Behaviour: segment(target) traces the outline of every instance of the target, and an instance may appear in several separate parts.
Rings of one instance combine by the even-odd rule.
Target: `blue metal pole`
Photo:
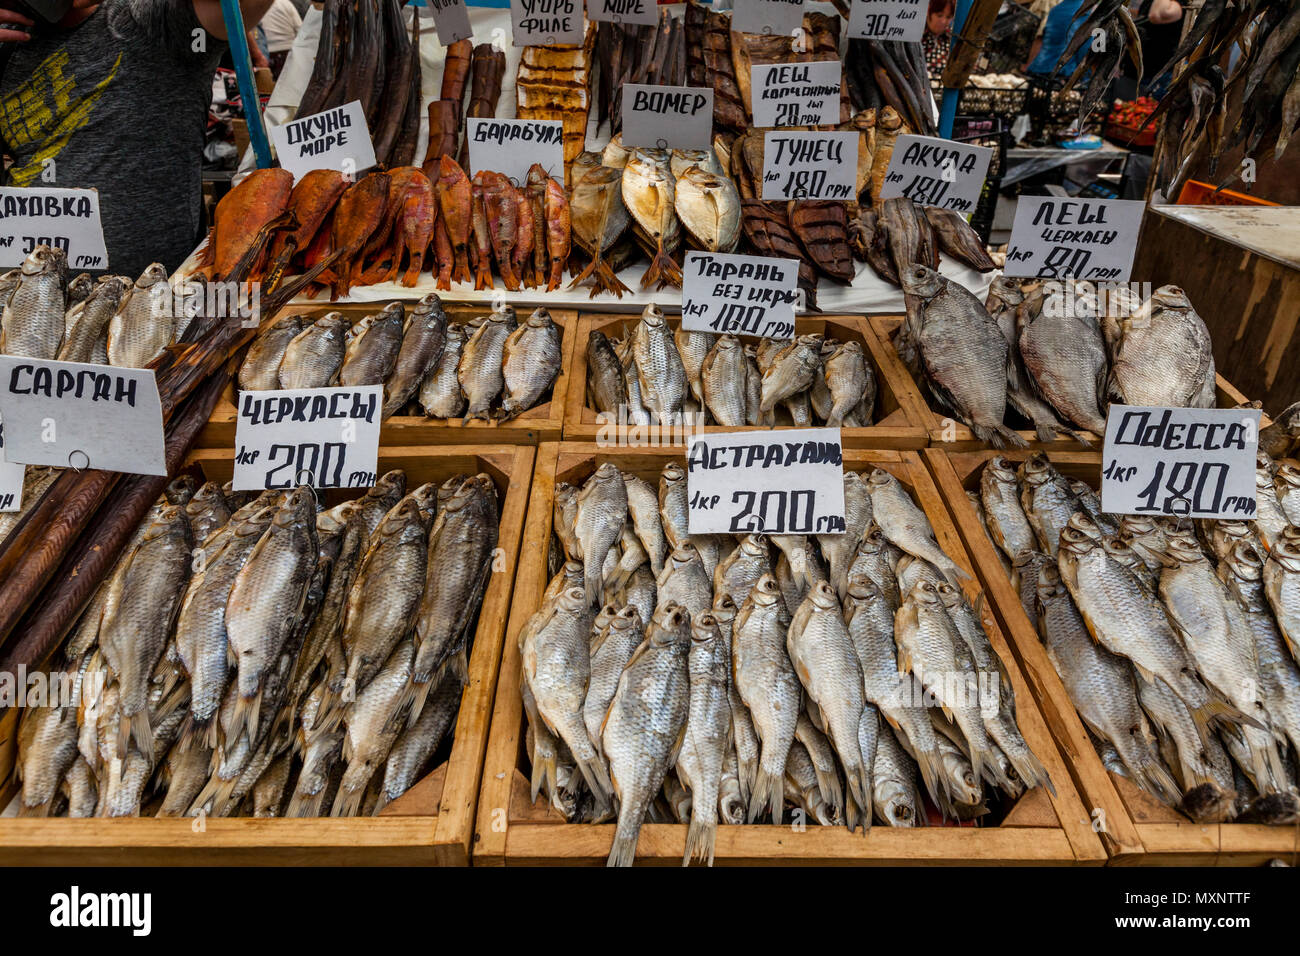
[[[252,66],[243,17],[237,0],[220,0],[235,72],[257,166],[261,168],[269,168],[272,164],[269,142],[263,119]]]
[[[940,105],[940,112],[939,131],[942,138],[951,138],[960,94],[960,90],[945,88]],[[954,49],[956,41],[974,4],[974,0],[957,0],[953,25]]]

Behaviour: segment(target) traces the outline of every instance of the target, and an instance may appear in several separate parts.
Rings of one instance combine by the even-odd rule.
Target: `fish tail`
[[[1042,785],[1055,797],[1056,791],[1047,771],[1038,759],[1026,746],[1022,749],[1018,748],[1013,752],[1004,751],[1013,768],[1026,787],[1030,788]]]
[[[1152,750],[1145,748],[1133,770],[1139,782],[1145,789],[1167,801],[1172,806],[1178,806],[1182,799],[1182,792],[1176,781]]]
[[[29,818],[45,818],[49,816],[53,800],[53,795],[51,798],[40,804],[34,805],[27,805],[20,800],[17,815],[18,817]]]
[[[1212,723],[1218,722],[1229,726],[1242,725],[1261,727],[1259,723],[1252,718],[1244,714],[1231,704],[1216,696],[1210,696],[1202,706],[1194,708],[1189,705],[1189,711],[1196,725],[1203,744],[1208,747],[1209,738],[1213,735]]]
[[[473,276],[470,272],[467,253],[463,251],[456,252],[454,270],[452,277],[453,281],[465,282],[467,283],[473,281]]]
[[[546,285],[546,292],[554,291],[559,288],[562,283],[564,264],[562,259],[557,259],[552,262],[550,275]]]
[[[450,268],[439,268],[438,277],[436,283],[436,289],[439,291],[451,291],[451,272]]]
[[[601,806],[608,806],[611,802],[611,795],[613,791],[613,786],[609,773],[601,759],[594,754],[587,758],[574,757],[579,770],[591,791]]]
[[[365,797],[366,790],[364,783],[352,790],[344,784],[340,786],[330,813],[331,817],[354,817],[358,815]]]
[[[544,787],[552,804],[558,806],[556,779],[556,760],[553,754],[544,759],[538,759],[535,747],[531,763],[532,767],[530,785],[531,783],[531,801],[535,804]]]
[[[419,680],[414,676],[404,692],[405,696],[394,712],[398,714],[402,714],[402,704],[409,699],[409,716],[407,717],[408,725],[412,725],[417,721],[431,691],[437,682],[430,678]]]
[[[837,773],[833,769],[829,771],[814,767],[819,792],[823,800],[830,806],[836,810],[842,809],[844,797]]]
[[[612,846],[607,861],[607,867],[631,867],[635,859],[640,827],[640,817],[628,812],[620,814]]]
[[[312,794],[302,794],[295,791],[288,804],[284,814],[285,818],[315,818],[321,816],[321,809],[325,794],[326,788],[322,787],[319,792]]]
[[[124,760],[130,748],[131,740],[135,741],[136,749],[152,762],[152,756],[154,744],[154,736],[149,720],[148,707],[142,707],[138,712],[130,716],[123,715],[119,724],[118,747],[118,755]]]
[[[747,822],[754,823],[766,808],[770,806],[772,822],[779,825],[782,821],[784,800],[784,773],[771,774],[767,772],[760,764],[751,795]]]
[[[989,443],[998,448],[1028,448],[1028,442],[1015,431],[1000,423],[993,426],[979,425],[971,423],[970,428],[979,440]]]
[[[912,749],[914,759],[920,772],[923,784],[932,801],[938,806],[942,806],[941,795],[946,798],[949,796],[943,781],[943,776],[941,772],[941,756],[935,751],[925,751],[915,745]]]
[[[656,252],[651,264],[642,277],[640,285],[643,290],[649,287],[652,282],[657,283],[657,288],[661,289],[666,285],[671,284],[677,287],[681,287],[682,277],[680,269],[672,258],[661,246]]]
[[[688,828],[682,866],[688,866],[692,859],[697,859],[710,867],[714,864],[717,827],[716,806],[711,815],[703,812],[693,814]]]

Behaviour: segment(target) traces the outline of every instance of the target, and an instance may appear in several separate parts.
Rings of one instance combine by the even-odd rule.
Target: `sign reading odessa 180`
[[[234,476],[234,490],[261,490],[306,485],[316,488],[367,487],[375,483],[381,415],[382,385],[253,391],[241,392],[238,411]]]
[[[788,534],[832,534],[845,532],[841,432],[836,427],[759,432],[712,433],[696,437],[688,451],[688,532],[692,534]]]
[[[1109,410],[1103,456],[1102,489],[1103,510],[1115,514],[1174,515],[1195,518],[1250,519],[1256,512],[1256,460],[1260,411],[1249,409],[1200,409],[1112,405]]]

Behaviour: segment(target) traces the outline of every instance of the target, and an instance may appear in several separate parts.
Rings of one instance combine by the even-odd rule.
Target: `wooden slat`
[[[927,446],[928,438],[920,420],[913,418],[895,394],[891,382],[881,373],[875,340],[864,318],[856,316],[800,316],[796,320],[796,334],[822,334],[844,341],[855,340],[863,345],[865,358],[875,371],[877,382],[876,423],[868,427],[842,429],[843,447],[918,449]],[[599,441],[608,445],[617,440],[613,425],[602,425],[596,409],[587,404],[587,343],[592,331],[602,331],[611,337],[623,336],[635,327],[639,317],[619,314],[585,313],[579,318],[573,357],[574,364],[565,401],[564,436],[566,441]],[[661,431],[658,427],[628,426],[637,429],[625,439],[625,444],[682,445],[685,437],[681,429]],[[704,433],[727,431],[772,431],[768,426],[746,426],[735,428],[710,425],[702,429]],[[674,330],[680,325],[680,316],[668,316],[666,320]]]
[[[521,661],[516,637],[539,603],[547,582],[545,559],[552,528],[553,496],[555,480],[581,482],[601,463],[611,460],[626,472],[655,477],[669,460],[681,460],[681,449],[628,448],[608,449],[591,442],[540,445],[523,537],[523,553],[538,556],[533,562],[522,562],[516,580],[484,770],[473,856],[474,865],[533,863],[603,863],[609,851],[613,826],[554,823],[544,807],[527,807],[527,761],[521,753],[523,714],[518,689]],[[1019,724],[1027,743],[1047,768],[1058,792],[1044,803],[1037,793],[1021,815],[1022,826],[986,827],[940,827],[899,830],[876,826],[866,838],[838,828],[809,827],[803,834],[778,825],[722,826],[718,832],[717,856],[719,863],[1030,863],[1104,863],[1106,856],[1068,772],[996,620],[984,616],[991,643],[1007,665],[1017,695]],[[900,479],[930,516],[939,542],[958,564],[970,571],[971,561],[922,460],[915,451],[845,449],[845,467],[862,472],[880,466]],[[686,826],[666,825],[644,827],[637,862],[680,865]],[[1051,826],[1038,825],[1045,821],[1044,807],[1054,820]],[[973,577],[967,591],[978,593]]]
[[[977,438],[968,426],[931,408],[924,384],[916,380],[898,355],[892,341],[894,334],[903,321],[901,316],[877,316],[866,319],[881,357],[880,366],[884,377],[902,405],[908,408],[911,419],[921,424],[928,431],[930,447],[940,447],[950,452],[983,450],[991,446]],[[1033,430],[1021,430],[1016,433],[1027,442],[1029,448],[1037,450],[1086,450],[1085,446],[1074,438],[1063,436],[1051,442],[1042,442]],[[1249,400],[1222,375],[1216,377],[1217,408],[1233,408]],[[1080,430],[1081,435],[1088,436],[1094,449],[1101,447],[1103,436]],[[1268,424],[1267,416],[1260,425]]]
[[[379,448],[380,471],[403,468],[411,487],[427,481],[440,482],[453,475],[484,471],[498,484],[500,511],[497,564],[486,588],[469,663],[469,681],[464,689],[449,760],[434,773],[441,777],[435,812],[411,816],[397,812],[370,818],[325,819],[208,819],[202,832],[191,831],[194,820],[125,819],[51,820],[0,819],[0,865],[37,862],[87,865],[117,863],[140,865],[177,864],[362,864],[463,865],[468,864],[492,707],[532,476],[535,448],[522,446],[441,445]],[[233,471],[232,450],[200,449],[187,461],[213,480],[226,481]],[[6,725],[0,723],[0,759],[5,754]],[[328,492],[327,500],[344,493]]]
[[[559,440],[562,434],[564,399],[569,390],[569,382],[574,365],[574,351],[577,340],[578,312],[571,310],[548,310],[562,334],[562,368],[551,389],[551,398],[505,423],[433,419],[420,416],[395,415],[382,423],[380,444],[385,447],[404,446],[482,444],[503,445],[535,445],[543,441]],[[231,448],[234,443],[237,415],[234,390],[231,386],[221,399],[196,443],[199,448]],[[314,318],[328,311],[338,310],[354,321],[379,310],[385,302],[340,304],[335,306],[289,307],[293,312]],[[446,303],[445,308],[450,321],[464,322],[474,315],[486,314],[490,309]]]

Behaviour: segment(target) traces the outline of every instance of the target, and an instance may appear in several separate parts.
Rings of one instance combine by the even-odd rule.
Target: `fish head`
[[[78,301],[86,299],[95,288],[95,284],[89,274],[82,272],[68,283],[67,292],[69,299]]]
[[[147,266],[135,283],[136,287],[140,289],[151,288],[161,282],[166,283],[168,276],[165,268],[160,262],[155,262]]]
[[[784,601],[779,584],[773,575],[765,572],[758,580],[752,588],[747,600],[760,607],[771,606]]]
[[[377,316],[377,321],[393,323],[400,325],[404,323],[405,315],[405,309],[403,305],[400,301],[394,301],[385,306]]]
[[[901,274],[900,278],[904,291],[909,294],[925,299],[931,299],[941,291],[946,280],[936,271],[924,265],[914,264],[907,267]]]
[[[309,523],[314,529],[316,510],[316,496],[312,489],[306,486],[298,486],[287,493],[280,505],[275,519],[276,523],[282,526],[294,523]]]
[[[936,584],[936,590],[944,607],[948,609],[952,609],[961,606],[965,601],[965,597],[964,593],[946,582]]]
[[[647,638],[653,646],[664,647],[672,644],[685,642],[689,638],[691,615],[687,609],[674,601],[669,601],[655,611],[651,627],[647,633]]]
[[[1174,285],[1166,285],[1157,289],[1151,296],[1150,303],[1162,309],[1175,310],[1192,310],[1192,305],[1184,289]]]
[[[1125,540],[1115,535],[1104,535],[1101,539],[1101,544],[1107,555],[1118,563],[1134,571],[1142,572],[1146,566],[1142,559]]]
[[[1019,281],[999,274],[990,282],[989,297],[995,298],[1006,305],[1012,307],[1017,306],[1024,301],[1025,297],[1023,290]]]
[[[1156,533],[1163,533],[1152,517],[1139,515],[1123,515],[1120,520],[1119,529],[1120,535],[1129,540],[1143,538]]]
[[[318,533],[340,533],[344,531],[350,522],[358,519],[362,510],[362,506],[359,500],[353,499],[318,514],[316,520]]]
[[[55,250],[48,245],[42,244],[35,246],[32,251],[24,258],[20,268],[22,276],[32,276],[44,274],[56,274],[59,270],[59,261],[55,254]]]
[[[553,320],[548,310],[543,307],[538,307],[529,317],[526,324],[531,328],[546,328],[554,325]]]
[[[714,346],[715,350],[726,352],[734,351],[742,348],[740,341],[737,337],[728,334],[724,334],[717,339]]]
[[[414,503],[426,521],[431,521],[436,514],[439,488],[436,484],[429,482],[421,485],[407,495],[407,499]]]
[[[665,316],[662,310],[654,303],[648,304],[643,312],[641,321],[655,329],[665,324]]]
[[[880,468],[874,468],[868,478],[868,485],[874,489],[882,489],[898,483],[898,479],[889,472]]]
[[[1167,535],[1164,553],[1156,556],[1164,562],[1164,555],[1168,556],[1169,561],[1174,563],[1166,566],[1176,566],[1180,564],[1194,564],[1208,561],[1203,552],[1198,541],[1190,531],[1179,531]]]
[[[568,614],[580,615],[588,612],[585,589],[575,587],[563,590],[557,599],[558,608]]]
[[[1077,511],[1072,514],[1067,522],[1067,527],[1090,537],[1099,542],[1103,539],[1103,535],[1098,525],[1087,515],[1081,511]]]
[[[547,178],[546,170],[538,163],[534,163],[528,170],[526,182],[530,190],[534,190],[538,188],[544,188]]]
[[[681,568],[694,563],[703,564],[702,560],[695,546],[687,542],[672,551],[669,558],[674,568]]]
[[[1265,562],[1254,542],[1247,540],[1242,540],[1233,545],[1223,562],[1234,577],[1247,581],[1258,581],[1262,579]]]
[[[623,480],[622,475],[617,465],[612,462],[606,462],[598,466],[592,477],[591,481],[598,482],[610,482],[617,481],[621,483]]]
[[[1072,522],[1060,531],[1060,550],[1076,557],[1082,557],[1101,547],[1101,543],[1097,535],[1074,527]]]
[[[1289,573],[1293,574],[1300,573],[1300,529],[1295,526],[1288,526],[1274,542],[1273,547],[1269,554],[1269,562],[1275,562],[1281,566]]]
[[[1039,602],[1044,605],[1066,594],[1066,588],[1060,574],[1059,569],[1055,563],[1049,560],[1043,561],[1039,569],[1035,588]],[[1032,552],[1021,552],[1022,556]]]
[[[876,129],[888,132],[897,132],[902,129],[904,124],[901,116],[895,108],[887,105],[877,112],[875,124]]]
[[[1006,456],[998,455],[988,461],[984,473],[991,480],[1001,484],[1016,485],[1017,481],[1016,467]]]
[[[661,476],[663,481],[671,485],[686,480],[686,474],[685,470],[680,463],[674,461],[667,464],[664,468]]]
[[[498,309],[493,311],[487,319],[492,322],[516,324],[516,314],[514,308],[508,304],[504,304]]]
[[[814,606],[820,610],[839,609],[839,603],[835,589],[826,580],[817,580],[808,592],[807,599],[812,601]]]
[[[443,308],[440,296],[431,292],[419,299],[415,307],[415,311],[427,312],[434,311],[442,311]]]
[[[876,523],[872,522],[859,541],[855,549],[855,553],[866,554],[879,554],[886,546],[886,540],[883,532]]]
[[[1017,472],[1019,479],[1032,486],[1042,485],[1056,478],[1057,472],[1045,453],[1040,451],[1030,456],[1020,467]]]
[[[755,557],[760,556],[766,556],[768,552],[769,540],[767,535],[760,533],[752,533],[745,536],[741,542],[741,547],[745,554]]]
[[[691,640],[697,644],[706,644],[720,637],[719,622],[713,614],[708,612],[703,612],[696,616],[691,623]]]
[[[611,619],[610,626],[619,629],[631,629],[640,630],[642,626],[640,611],[633,605],[629,604],[618,610]],[[581,565],[579,565],[579,574],[581,574]]]
[[[730,594],[723,592],[714,597],[712,608],[713,615],[719,623],[730,625],[736,615],[738,610],[734,600]]]
[[[934,582],[926,577],[922,577],[915,582],[908,594],[908,599],[916,603],[932,607],[944,607],[943,601],[938,589]]]

